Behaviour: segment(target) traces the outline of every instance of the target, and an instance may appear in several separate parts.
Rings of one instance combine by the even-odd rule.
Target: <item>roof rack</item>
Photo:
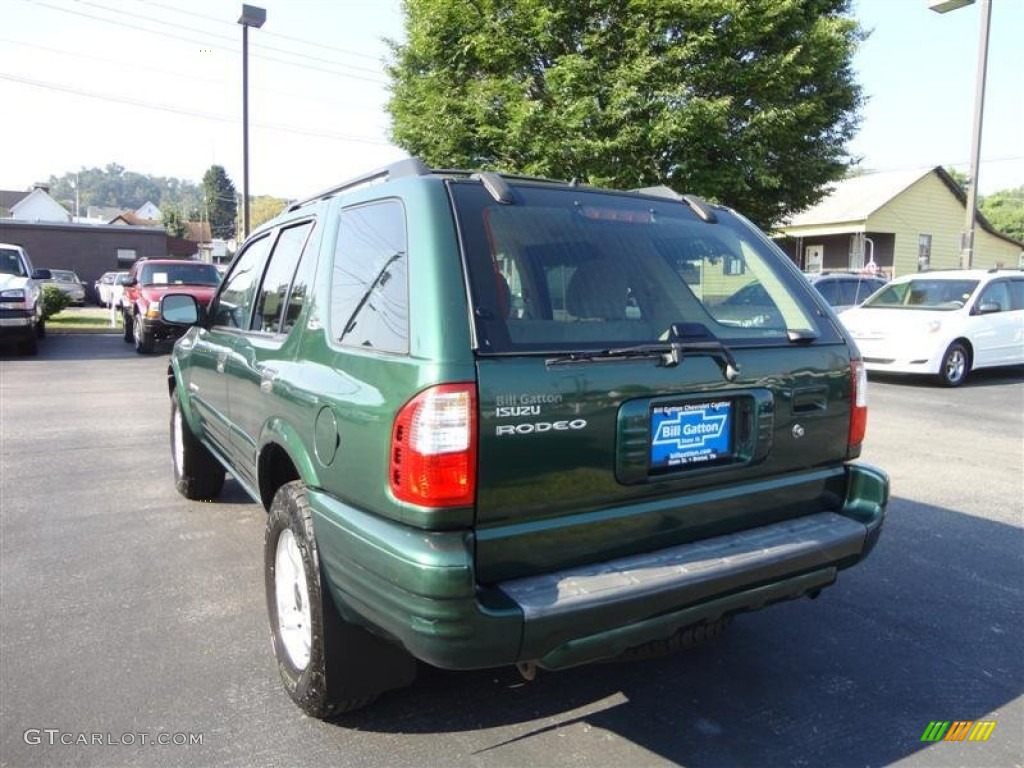
[[[287,210],[292,211],[314,202],[332,197],[341,192],[376,183],[404,177],[428,175],[434,172],[418,157],[411,157],[396,162],[357,177],[348,180],[336,186],[325,189],[307,198],[292,204]]]
[[[632,192],[676,201],[685,203],[700,218],[707,223],[717,223],[717,217],[709,203],[696,195],[682,195],[663,184],[658,186],[634,189]]]

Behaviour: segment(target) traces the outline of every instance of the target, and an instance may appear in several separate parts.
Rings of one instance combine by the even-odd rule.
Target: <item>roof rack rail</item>
[[[292,204],[287,210],[292,211],[311,203],[331,197],[341,192],[383,181],[406,177],[428,175],[433,172],[419,157],[410,157],[388,165],[321,191],[309,197]]]
[[[632,192],[676,201],[685,203],[700,218],[707,223],[717,223],[718,219],[710,204],[698,196],[686,194],[680,194],[666,185],[657,185],[659,186],[633,189]]]

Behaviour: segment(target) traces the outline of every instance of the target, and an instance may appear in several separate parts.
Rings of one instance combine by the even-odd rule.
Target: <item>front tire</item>
[[[147,354],[153,351],[155,345],[155,341],[152,333],[146,332],[142,321],[141,315],[136,314],[134,317],[133,330],[133,334],[136,352],[140,354]]]
[[[958,341],[954,341],[947,349],[942,359],[938,376],[939,382],[946,387],[957,387],[964,383],[970,371],[970,358],[969,353],[965,345]]]
[[[134,340],[133,327],[133,323],[131,315],[122,310],[121,313],[123,329],[123,339],[125,343],[132,343]]]
[[[181,408],[176,391],[171,397],[170,435],[175,487],[182,496],[192,500],[211,501],[221,493],[225,479],[225,470],[195,436],[190,428]]]
[[[399,648],[342,619],[323,581],[318,551],[313,532],[312,513],[303,482],[293,481],[282,486],[275,495],[268,515],[264,551],[266,596],[273,645],[283,686],[295,704],[311,717],[328,718],[363,707],[384,691],[410,684],[415,676],[415,661]]]

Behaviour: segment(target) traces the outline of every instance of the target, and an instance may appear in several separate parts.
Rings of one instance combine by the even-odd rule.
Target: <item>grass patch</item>
[[[111,326],[110,321],[111,317],[110,310],[99,308],[68,308],[46,320],[47,328],[58,329],[63,328],[81,330],[93,329],[100,330],[109,330],[113,327],[118,329],[121,325],[120,313],[115,313],[115,325]]]

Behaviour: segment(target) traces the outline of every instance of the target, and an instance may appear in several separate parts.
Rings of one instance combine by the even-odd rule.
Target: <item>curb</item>
[[[118,327],[55,327],[46,325],[46,336],[71,335],[83,335],[87,334],[100,335],[110,335],[121,334],[121,329]]]

